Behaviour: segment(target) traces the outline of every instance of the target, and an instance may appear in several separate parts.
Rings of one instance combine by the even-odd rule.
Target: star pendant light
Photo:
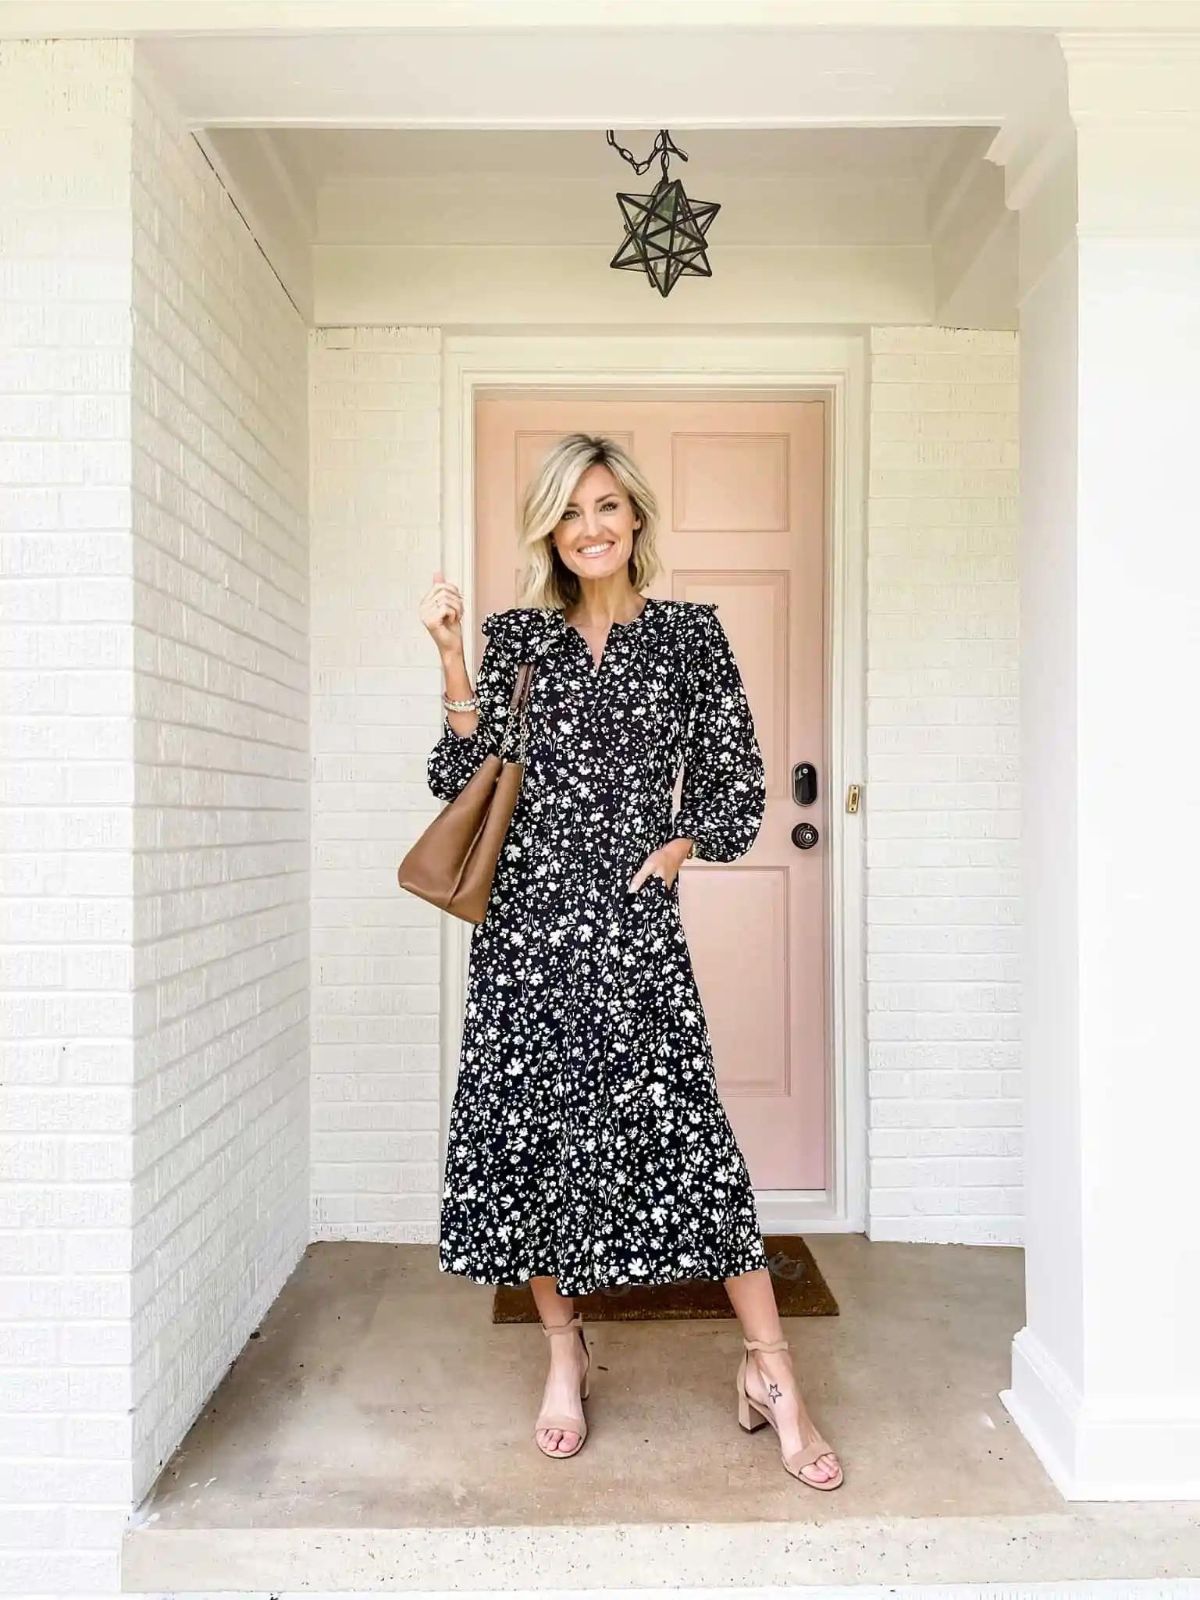
[[[668,130],[661,130],[649,156],[641,163],[616,142],[612,129],[608,131],[607,140],[641,175],[657,155],[661,158],[662,174],[651,195],[619,193],[616,198],[621,209],[626,235],[609,265],[616,270],[642,271],[665,299],[682,274],[712,277],[705,246],[706,234],[721,205],[717,203],[689,199],[679,179],[668,178],[668,158],[672,152],[686,161],[689,157],[672,141]]]

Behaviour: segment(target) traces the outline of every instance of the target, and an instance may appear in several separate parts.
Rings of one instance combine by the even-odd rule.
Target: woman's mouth
[[[603,556],[613,546],[611,541],[596,545],[581,547],[577,550],[577,554],[584,559],[597,559]]]

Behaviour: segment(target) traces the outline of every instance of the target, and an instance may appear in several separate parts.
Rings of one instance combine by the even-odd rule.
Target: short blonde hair
[[[656,551],[656,538],[659,510],[657,499],[645,476],[626,450],[611,438],[574,432],[557,440],[529,485],[524,496],[518,542],[520,562],[518,580],[519,604],[567,609],[580,596],[579,578],[562,563],[551,538],[583,473],[595,464],[607,466],[629,497],[641,528],[634,535],[628,575],[634,588],[641,592],[661,571]]]

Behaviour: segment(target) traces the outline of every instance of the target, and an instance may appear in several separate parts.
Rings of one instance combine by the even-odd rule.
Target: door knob
[[[818,829],[810,823],[802,822],[795,825],[791,831],[792,842],[799,848],[805,851],[814,847],[819,839]]]

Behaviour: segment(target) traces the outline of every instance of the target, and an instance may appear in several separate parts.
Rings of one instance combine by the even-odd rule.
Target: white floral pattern
[[[724,1278],[767,1265],[746,1164],[720,1100],[708,1030],[680,914],[678,888],[653,875],[633,894],[627,886],[645,857],[671,837],[693,837],[700,859],[729,863],[750,850],[765,808],[765,769],[744,687],[715,604],[647,598],[637,618],[612,625],[598,670],[586,641],[557,608],[519,607],[484,618],[486,645],[477,676],[480,716],[475,734],[458,736],[446,718],[426,769],[431,792],[449,802],[501,740],[519,661],[534,659],[525,774],[483,921],[473,927],[459,1072],[451,1111],[441,1213],[439,1268],[486,1284],[518,1284],[535,1275],[555,1275],[564,1296],[625,1284]],[[680,763],[684,772],[679,812],[670,813]],[[515,753],[515,721],[505,753]]]

